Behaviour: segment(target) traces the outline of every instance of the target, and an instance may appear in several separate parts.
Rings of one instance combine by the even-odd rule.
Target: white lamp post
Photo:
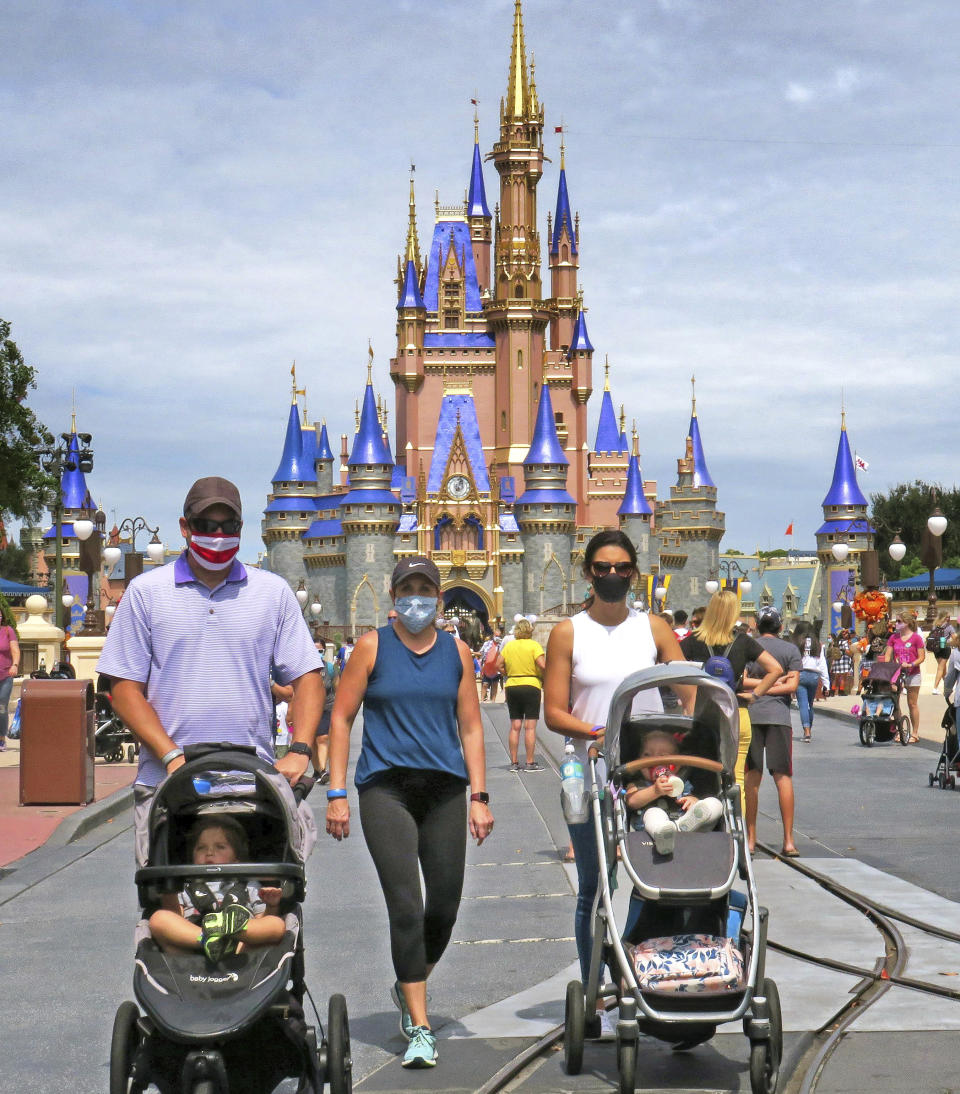
[[[831,548],[831,552],[834,558],[837,562],[841,562],[845,561],[849,554],[850,548],[846,542],[841,541],[834,544]]]
[[[742,594],[747,594],[751,591],[752,587],[752,583],[747,579],[742,579],[739,584],[739,587]]]
[[[107,546],[102,552],[104,561],[108,568],[112,569],[122,557],[122,552],[120,548],[115,546]]]
[[[73,528],[75,536],[82,541],[88,540],[94,531],[94,523],[87,519],[81,519],[73,522]]]
[[[159,539],[155,532],[153,537],[146,547],[146,553],[153,563],[157,565],[161,563],[165,554],[165,549],[163,544]]]
[[[705,583],[705,589],[708,594],[713,595],[719,590],[719,581],[713,578],[709,578]]]
[[[310,608],[311,614],[315,617],[319,617],[321,613],[322,609],[322,605],[319,601],[315,601],[311,603]]]
[[[305,587],[303,579],[301,579],[295,592],[295,596],[302,610],[309,598],[309,594]]]
[[[899,531],[895,535],[888,548],[888,552],[890,556],[894,561],[899,562],[904,558],[906,551],[906,546],[900,538]]]

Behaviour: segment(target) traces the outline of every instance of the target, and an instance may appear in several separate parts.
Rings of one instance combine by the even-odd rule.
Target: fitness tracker
[[[312,749],[308,744],[301,742],[297,742],[288,747],[288,752],[308,757],[312,756]]]
[[[485,805],[488,805],[490,801],[490,797],[489,793],[483,791],[470,794],[470,802],[478,802]]]
[[[161,763],[166,768],[175,758],[184,756],[184,750],[179,747],[175,747],[162,757],[161,758]]]

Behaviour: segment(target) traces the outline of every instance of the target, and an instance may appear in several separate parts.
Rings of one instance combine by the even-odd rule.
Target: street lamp
[[[928,596],[928,604],[925,623],[928,629],[933,625],[936,611],[935,572],[942,562],[942,537],[946,530],[948,523],[937,503],[937,488],[931,488],[931,498],[934,508],[927,522],[922,538],[920,556],[929,573]]]
[[[156,564],[160,563],[164,556],[164,547],[158,536],[158,528],[150,526],[142,516],[124,519],[116,529],[117,536],[121,536],[126,530],[130,537],[131,551],[126,557],[124,578],[127,582],[142,572],[142,556],[136,551],[136,536],[139,531],[151,532],[152,538],[146,549],[148,557]]]
[[[62,529],[63,515],[62,475],[64,471],[74,471],[78,469],[85,474],[93,470],[93,455],[90,445],[93,437],[88,433],[77,433],[78,449],[75,457],[72,451],[73,435],[69,433],[61,433],[59,444],[54,443],[53,437],[47,434],[48,441],[45,446],[37,450],[37,458],[42,470],[54,481],[54,503],[52,507],[54,519],[55,547],[55,565],[53,579],[55,623],[58,628],[63,628],[64,614],[64,596],[56,596],[56,590],[61,590],[63,585]]]
[[[322,609],[322,604],[318,601],[313,601],[310,606],[311,613],[315,618],[320,616]]]
[[[87,635],[103,634],[102,621],[98,615],[100,604],[100,572],[102,556],[101,551],[106,523],[106,517],[102,509],[98,508],[92,520],[74,521],[74,530],[80,542],[79,562],[80,568],[87,576],[88,587],[83,624],[83,633]]]
[[[309,594],[305,587],[304,581],[301,577],[298,587],[295,592],[295,596],[302,611],[305,606],[309,598]]]
[[[705,584],[705,589],[711,596],[718,591],[722,585],[742,594],[748,594],[752,588],[752,583],[749,579],[748,572],[733,559],[724,559],[719,562],[719,575],[712,575]],[[735,571],[738,576],[732,578],[731,571]]]
[[[165,554],[165,548],[156,531],[155,531],[151,540],[146,547],[147,554],[153,563],[157,565],[161,563]]]
[[[844,541],[840,541],[833,544],[831,548],[831,552],[835,560],[841,563],[846,560],[849,554],[850,550],[849,544]]]

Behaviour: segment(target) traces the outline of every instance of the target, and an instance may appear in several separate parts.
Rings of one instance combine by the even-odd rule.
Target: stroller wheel
[[[619,1088],[620,1094],[634,1094],[637,1059],[637,1041],[624,1039],[617,1035],[617,1059],[619,1078]]]
[[[935,781],[935,777],[934,773],[928,773],[928,783],[929,787],[933,787]]]
[[[116,1013],[111,1041],[109,1086],[110,1094],[128,1094],[130,1087],[130,1073],[135,1052],[139,1044],[137,1022],[140,1016],[137,1004],[126,1000],[121,1004]]]
[[[127,763],[131,764],[134,763],[136,755],[133,745],[128,745],[126,751]]]
[[[944,772],[942,770],[938,775],[938,779],[937,779],[939,788],[944,789],[947,785],[947,778]]]
[[[774,981],[766,978],[763,983],[764,993],[768,1001],[770,1034],[768,1040],[754,1043],[751,1047],[750,1060],[750,1077],[752,1094],[775,1094],[779,1078],[779,1072],[782,1055],[782,1017],[778,990]]]
[[[330,997],[328,1009],[326,1081],[332,1094],[349,1094],[352,1090],[352,1061],[348,1017],[346,1000],[342,994],[335,994]]]
[[[859,732],[861,743],[866,747],[871,747],[874,741],[876,730],[875,723],[870,719],[866,719],[861,724],[859,728]]]
[[[950,789],[955,791],[956,787],[956,777],[951,775],[948,780]]]
[[[902,746],[908,746],[910,735],[910,722],[908,716],[904,715],[899,720],[898,724],[899,734],[899,739]]]
[[[563,1043],[564,1053],[564,1067],[567,1074],[575,1075],[580,1073],[582,1066],[585,1031],[585,1011],[583,987],[579,979],[568,982],[566,994],[564,1037]]]

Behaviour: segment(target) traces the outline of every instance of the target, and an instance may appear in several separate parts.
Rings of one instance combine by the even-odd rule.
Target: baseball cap
[[[425,577],[440,589],[441,579],[439,571],[435,564],[428,558],[421,556],[414,556],[402,559],[396,564],[391,577],[391,589],[395,588],[399,582],[409,575],[418,574]]]
[[[222,504],[234,511],[238,517],[242,517],[241,499],[237,488],[232,482],[221,477],[211,476],[198,479],[191,487],[186,496],[183,507],[183,515],[188,519],[198,514],[212,505]]]
[[[782,624],[782,619],[778,610],[774,607],[769,605],[760,608],[757,617],[758,629],[762,623],[764,628],[773,631],[780,631]]]

